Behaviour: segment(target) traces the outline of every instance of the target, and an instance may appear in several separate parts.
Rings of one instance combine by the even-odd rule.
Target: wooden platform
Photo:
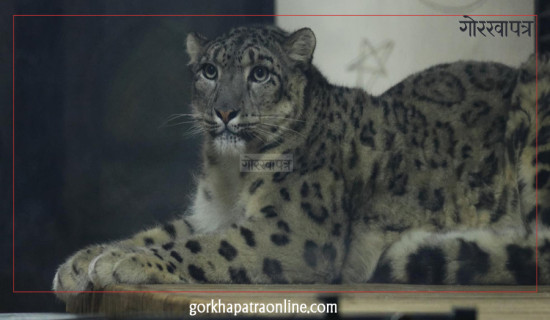
[[[67,304],[67,311],[73,313],[102,313],[109,316],[145,314],[150,315],[189,316],[192,304],[205,304],[220,301],[224,304],[238,303],[243,304],[258,303],[273,304],[286,302],[312,304],[321,302],[328,298],[337,298],[339,316],[348,316],[361,314],[424,313],[450,313],[453,309],[465,307],[478,309],[478,319],[486,320],[499,319],[550,319],[550,287],[541,287],[535,292],[535,287],[517,286],[426,286],[392,285],[258,285],[150,285],[146,286],[119,286],[107,288],[114,293],[101,292],[81,294]],[[232,314],[218,314],[218,316],[232,317]],[[266,316],[282,316],[282,314],[261,315]],[[196,316],[213,316],[203,313]],[[251,316],[260,314],[240,314]]]

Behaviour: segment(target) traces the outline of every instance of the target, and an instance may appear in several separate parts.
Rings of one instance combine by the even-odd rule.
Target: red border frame
[[[127,15],[122,14],[106,15],[50,14],[14,14],[12,17],[12,43],[13,47],[12,52],[12,293],[56,293],[51,290],[47,291],[15,290],[15,17],[275,17],[279,16],[284,17],[396,17],[461,17],[464,15],[344,15],[236,15],[191,15],[179,14],[165,15],[161,14],[155,15],[147,15],[143,14]],[[416,291],[407,290],[401,291],[343,291],[303,290],[299,291],[289,290],[275,290],[271,291],[265,290],[260,291],[250,290],[202,290],[174,291],[170,290],[150,291],[58,291],[61,293],[284,293],[288,294],[293,293],[538,293],[538,272],[536,272],[535,291],[470,291],[466,290]],[[474,17],[498,17],[502,16],[509,17],[535,17],[535,75],[536,109],[535,130],[538,131],[538,15],[468,15]],[[536,225],[535,232],[535,247],[538,248],[538,206],[535,206],[535,221]],[[535,182],[536,189],[535,191],[536,203],[538,203],[538,175],[535,175]],[[536,271],[538,270],[538,249],[535,253]],[[538,154],[538,134],[535,138],[536,144],[536,154]],[[538,172],[538,157],[536,157],[535,172]]]

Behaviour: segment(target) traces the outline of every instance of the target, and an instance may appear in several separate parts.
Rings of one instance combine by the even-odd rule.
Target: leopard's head
[[[190,57],[190,67],[194,75],[192,107],[193,116],[202,130],[220,153],[236,153],[262,150],[262,146],[280,142],[286,139],[300,139],[300,133],[295,129],[300,122],[304,103],[304,91],[307,83],[305,75],[309,70],[316,41],[313,33],[308,27],[289,34],[276,27],[244,27],[233,29],[229,33],[211,41],[195,33],[189,34],[187,38],[187,51]]]

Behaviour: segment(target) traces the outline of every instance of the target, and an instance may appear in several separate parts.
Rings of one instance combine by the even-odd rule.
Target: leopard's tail
[[[416,231],[407,234],[384,252],[369,282],[380,282],[422,284],[498,285],[524,285],[535,286],[538,277],[538,284],[550,284],[550,270],[547,265],[550,260],[550,233],[545,231],[539,232],[538,249],[539,253],[537,262],[535,249],[536,237],[534,233],[526,234],[517,229],[499,230],[499,231],[483,229],[458,232],[438,233],[434,232]]]

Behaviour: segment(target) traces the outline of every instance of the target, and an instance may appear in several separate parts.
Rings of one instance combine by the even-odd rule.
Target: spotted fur
[[[212,41],[193,33],[186,38],[193,80],[192,114],[204,133],[203,164],[193,205],[183,217],[120,242],[88,248],[69,258],[59,269],[53,282],[56,291],[98,289],[113,283],[343,283],[380,282],[430,284],[535,284],[535,218],[538,211],[539,283],[550,283],[550,242],[547,229],[550,224],[550,68],[547,60],[538,61],[538,91],[535,90],[535,59],[516,69],[500,64],[467,61],[438,65],[409,77],[378,97],[357,89],[334,86],[311,64],[315,43],[314,33],[306,28],[290,34],[273,27],[240,27]],[[292,155],[293,172],[240,172],[240,154],[259,154],[263,156]],[[538,133],[536,127],[536,99],[538,99]],[[538,182],[538,203],[534,197]],[[65,300],[70,294],[59,292]]]

